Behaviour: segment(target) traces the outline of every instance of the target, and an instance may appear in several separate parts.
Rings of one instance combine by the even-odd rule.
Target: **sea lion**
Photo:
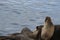
[[[37,26],[36,29],[32,32],[34,33],[32,33],[35,38],[36,38],[37,35],[39,30],[38,30]]]
[[[37,31],[35,35],[36,35],[36,36],[35,40],[41,40],[41,29],[42,27],[37,26],[36,28],[36,32]]]
[[[54,26],[55,28],[54,33],[50,40],[60,40],[60,25],[59,24],[55,24]],[[36,26],[36,31],[38,31],[37,36],[36,35],[35,40],[41,40],[41,30],[43,26],[44,25],[38,25],[40,26]]]
[[[53,36],[54,32],[54,28],[55,29],[51,19],[48,15],[45,20],[44,25],[42,28],[41,35],[41,39],[44,40],[51,40],[49,39]]]

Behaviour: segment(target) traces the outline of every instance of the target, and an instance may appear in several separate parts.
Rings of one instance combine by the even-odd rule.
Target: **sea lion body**
[[[37,28],[36,26],[36,28],[33,32],[32,34],[34,37],[35,38],[36,38],[39,31]]]
[[[54,29],[55,29],[50,17],[46,17],[44,25],[42,28],[41,35],[41,39],[45,40],[49,40],[53,35],[54,33]]]

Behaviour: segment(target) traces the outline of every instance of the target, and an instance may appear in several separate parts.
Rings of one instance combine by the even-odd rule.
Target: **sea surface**
[[[0,36],[9,34],[21,32],[21,31],[24,27],[28,27],[29,29],[34,30],[37,25],[40,25],[44,24],[44,20],[46,16],[50,16],[52,18],[52,22],[55,24],[60,24],[60,0],[0,0]]]

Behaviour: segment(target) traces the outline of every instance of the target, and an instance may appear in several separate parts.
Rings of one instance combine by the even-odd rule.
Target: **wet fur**
[[[54,26],[52,22],[50,17],[46,17],[44,25],[41,32],[41,39],[44,40],[48,40],[53,36],[54,30]]]
[[[55,29],[54,33],[50,40],[60,40],[60,25],[54,25]],[[36,40],[41,40],[41,30],[43,26],[44,25],[41,25],[36,27],[38,29],[36,30],[40,30],[39,31],[36,37]]]

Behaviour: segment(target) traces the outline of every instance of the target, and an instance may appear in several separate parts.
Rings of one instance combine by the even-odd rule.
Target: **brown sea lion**
[[[55,27],[55,31],[53,35],[50,40],[60,40],[60,24],[55,24],[54,27]],[[41,30],[43,26],[44,25],[39,25],[41,26],[35,26],[39,29],[37,30],[40,30],[37,35],[36,39],[39,40],[41,40],[41,36],[40,38],[41,34]]]
[[[36,32],[37,31],[35,35],[36,35],[35,40],[41,40],[41,29],[42,27],[37,26],[36,28]]]
[[[48,15],[45,20],[44,26],[42,28],[41,35],[41,39],[44,40],[51,40],[49,39],[53,36],[54,32],[54,28],[55,29],[50,17]]]
[[[36,29],[32,32],[34,33],[32,33],[34,37],[35,39],[37,35],[39,30],[38,30],[37,26]]]

